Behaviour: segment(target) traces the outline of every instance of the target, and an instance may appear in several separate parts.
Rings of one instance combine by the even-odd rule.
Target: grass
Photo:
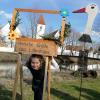
[[[58,85],[53,85],[52,96],[52,100],[54,97],[54,100],[78,100],[79,98],[80,87],[80,83],[79,79],[75,79],[77,80],[69,80],[61,82],[56,82],[54,83]],[[99,88],[100,84],[100,79],[85,79],[83,80],[82,93],[81,100],[99,100],[100,96],[100,86]]]
[[[78,100],[79,96],[80,86],[80,82],[79,78],[74,79],[69,80],[65,79],[67,80],[57,81],[58,80],[52,81],[51,92],[51,100]],[[81,100],[99,100],[100,98],[100,78],[93,79],[91,78],[85,78],[87,79],[83,79],[82,89],[82,93]],[[13,81],[14,80],[4,79],[3,80],[4,83],[1,84],[1,80],[0,82],[1,86],[0,84],[0,100],[11,100],[12,91]],[[31,85],[30,85],[26,83],[25,82],[23,87],[24,95],[24,100],[33,100],[33,93],[31,89]],[[20,97],[19,86],[18,88],[17,96],[16,100],[20,100],[20,99],[21,95]]]

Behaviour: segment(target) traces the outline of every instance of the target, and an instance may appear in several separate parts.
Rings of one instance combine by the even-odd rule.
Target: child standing
[[[42,100],[43,94],[43,85],[44,81],[45,67],[45,62],[43,56],[35,54],[32,54],[26,64],[26,65],[30,71],[33,77],[32,84],[32,89],[34,92],[34,100]]]

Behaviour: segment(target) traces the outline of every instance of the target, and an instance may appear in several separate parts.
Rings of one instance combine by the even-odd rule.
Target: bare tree
[[[0,35],[0,45],[3,46],[7,46],[7,44],[5,40],[6,36],[4,36]]]
[[[4,41],[5,37],[3,37],[0,33],[0,41]]]
[[[32,38],[36,38],[37,28],[37,24],[38,16],[36,14],[30,13],[27,15],[29,25],[29,29],[31,33],[30,33]],[[28,33],[28,30],[27,31]]]

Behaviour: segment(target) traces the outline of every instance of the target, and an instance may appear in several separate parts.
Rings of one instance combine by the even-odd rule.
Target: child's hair
[[[31,64],[32,58],[38,58],[42,66],[43,64],[44,66],[45,62],[44,57],[41,55],[36,54],[32,54],[29,58],[29,59],[26,63],[27,68],[28,67],[31,67]]]

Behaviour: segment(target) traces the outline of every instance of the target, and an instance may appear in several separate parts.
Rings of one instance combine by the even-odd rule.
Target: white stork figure
[[[87,23],[85,29],[83,33],[87,35],[88,37],[91,33],[92,27],[96,16],[99,12],[99,8],[98,5],[94,4],[89,4],[87,7],[79,9],[80,10],[73,11],[73,13],[87,13],[88,14],[88,18]]]

